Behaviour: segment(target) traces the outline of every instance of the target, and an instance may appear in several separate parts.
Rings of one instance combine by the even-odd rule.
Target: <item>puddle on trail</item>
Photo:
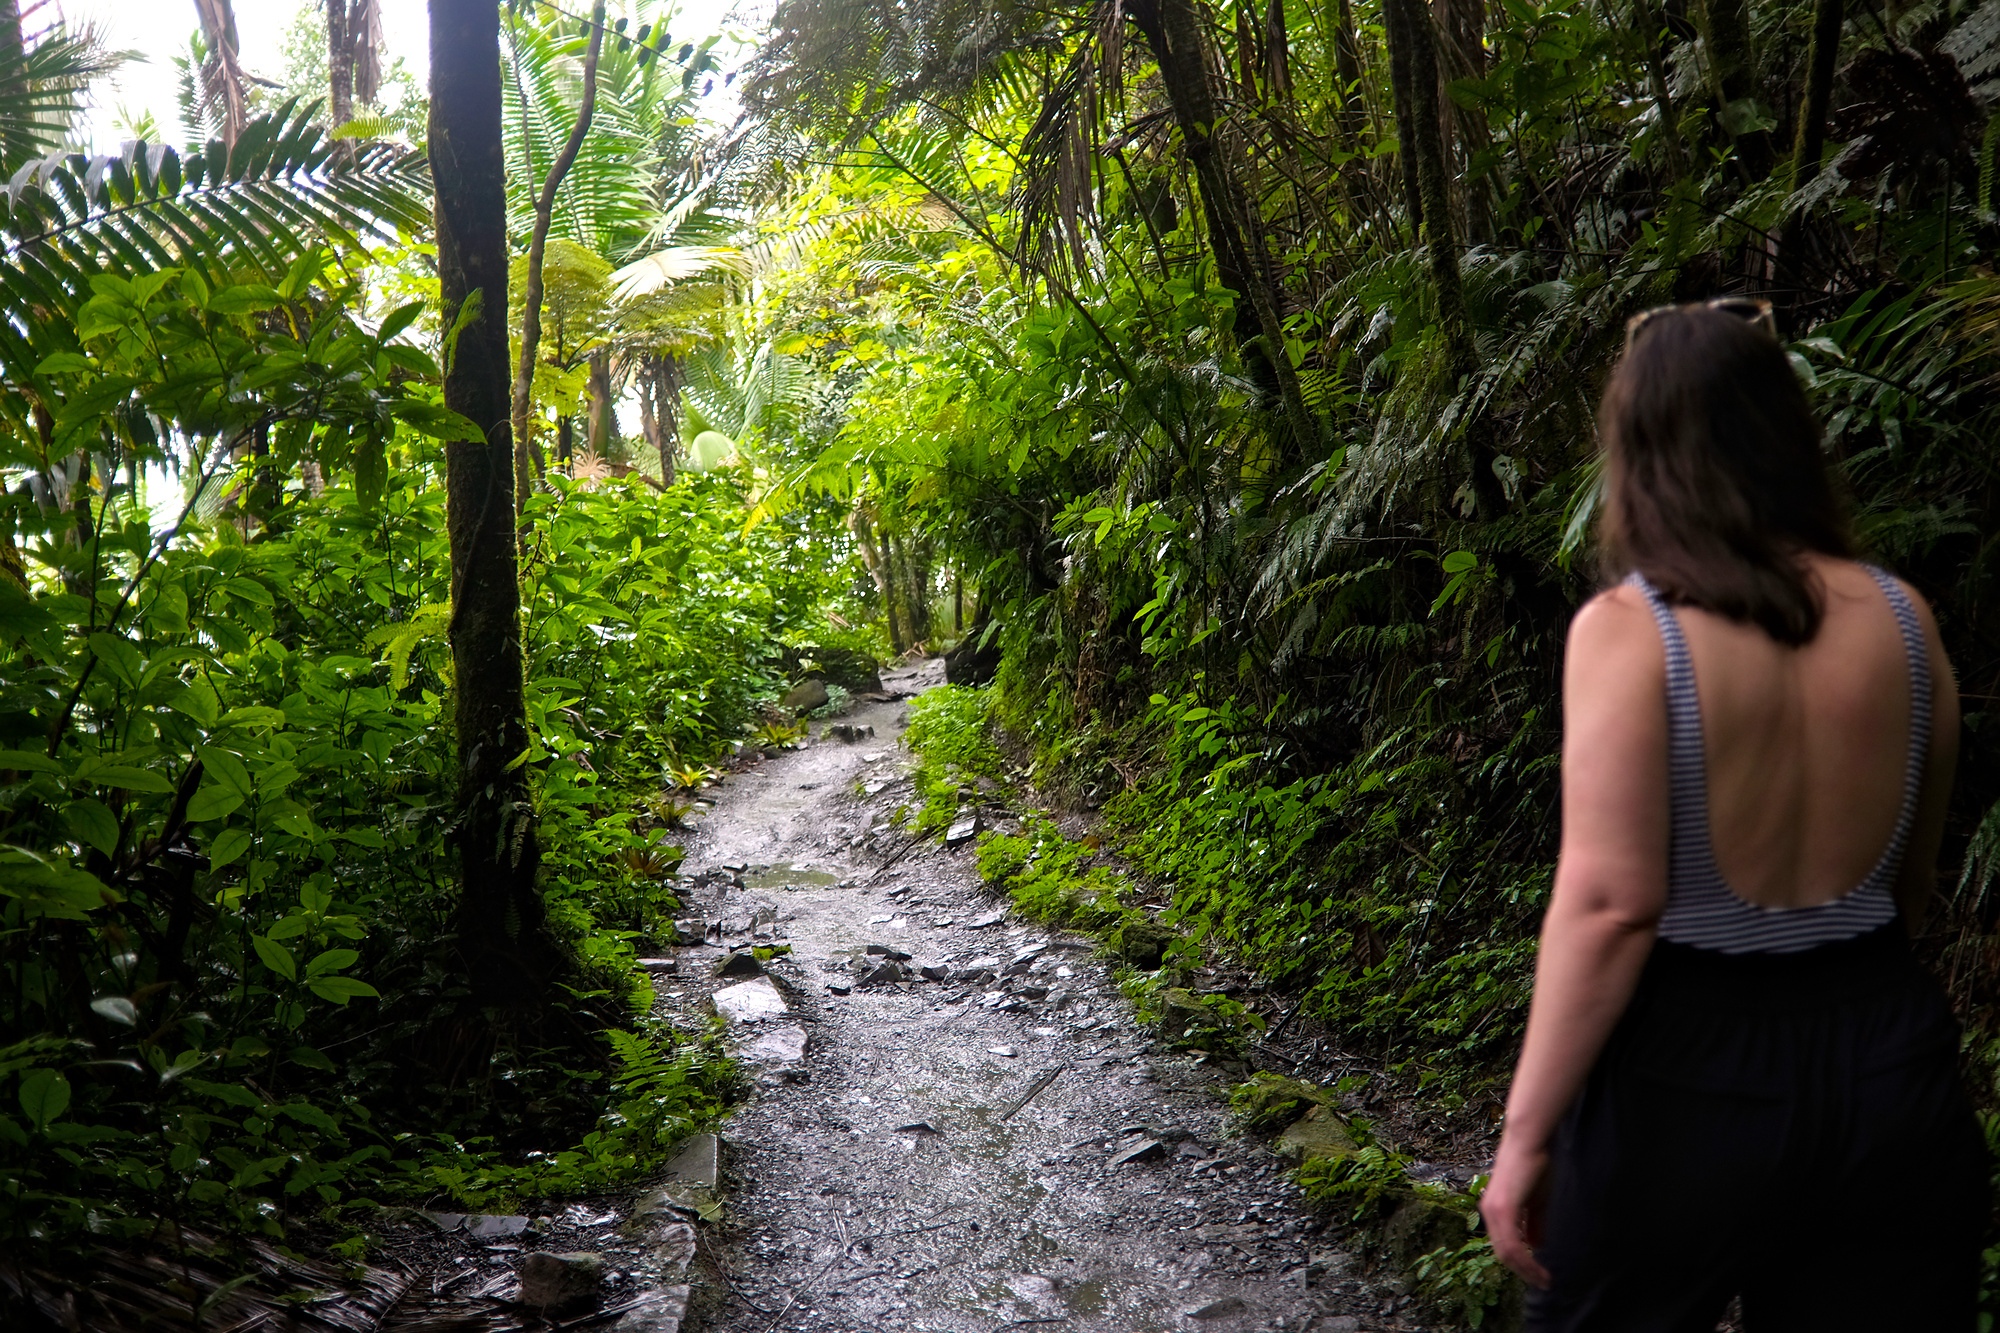
[[[833,887],[839,883],[839,877],[831,873],[795,867],[787,862],[765,867],[746,873],[744,881],[747,890],[763,889],[813,887]]]

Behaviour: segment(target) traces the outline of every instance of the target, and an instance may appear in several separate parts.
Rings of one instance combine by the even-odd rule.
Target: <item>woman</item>
[[[1820,454],[1820,431],[1784,352],[1749,302],[1653,311],[1634,320],[1599,416],[1606,452],[1603,562],[1621,581],[1589,602],[1573,620],[1566,663],[1562,841],[1523,1049],[1482,1211],[1497,1255],[1531,1284],[1531,1329],[1712,1332],[1731,1297],[1741,1296],[1746,1330],[1958,1330],[1971,1328],[1988,1167],[1956,1070],[1958,1033],[1939,988],[1916,964],[1906,941],[1927,907],[1956,751],[1958,696],[1928,606],[1901,582],[1856,560]]]

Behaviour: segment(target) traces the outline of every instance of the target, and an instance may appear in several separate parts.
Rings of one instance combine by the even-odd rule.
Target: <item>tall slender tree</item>
[[[519,445],[514,465],[520,503],[524,503],[532,477],[528,467],[528,445],[531,439],[533,374],[541,340],[545,253],[557,194],[588,136],[595,109],[599,60],[602,50],[606,13],[605,0],[597,0],[592,9],[583,70],[581,101],[572,130],[541,183],[534,205],[533,228],[527,257],[519,362],[511,396],[512,428]]]
[[[482,438],[452,442],[446,448],[448,519],[453,595],[449,634],[454,666],[455,721],[458,750],[457,839],[463,878],[457,921],[459,945],[477,999],[487,1004],[516,1006],[537,1001],[555,972],[558,955],[545,931],[538,879],[540,852],[523,766],[517,762],[527,747],[515,534],[507,292],[506,165],[502,139],[499,7],[495,0],[430,0],[431,100],[429,128],[442,314],[451,342],[445,357],[444,401],[477,426]]]

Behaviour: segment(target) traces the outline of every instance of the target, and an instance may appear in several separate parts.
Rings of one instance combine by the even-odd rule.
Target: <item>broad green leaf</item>
[[[224,817],[233,812],[244,804],[245,798],[241,793],[219,783],[204,783],[189,803],[187,816],[190,821],[201,822]]]
[[[280,302],[279,292],[270,287],[258,284],[251,284],[228,288],[215,292],[205,304],[210,311],[226,315],[246,315],[268,310]]]
[[[255,793],[255,784],[246,765],[236,753],[217,746],[201,745],[197,751],[203,763],[207,776],[246,799]]]
[[[121,833],[120,821],[102,802],[89,798],[83,798],[70,802],[63,810],[62,815],[65,829],[81,842],[109,857],[116,849]]]
[[[317,1049],[301,1045],[293,1048],[289,1053],[289,1058],[294,1062],[306,1067],[325,1072],[333,1072],[336,1068],[335,1063]]]
[[[320,998],[342,1005],[355,998],[379,998],[379,992],[369,984],[346,976],[325,976],[310,979],[307,983],[310,989]]]
[[[211,845],[209,853],[209,867],[211,871],[219,870],[233,863],[249,849],[253,840],[249,831],[236,827],[230,827],[217,834]]]
[[[0,770],[65,774],[71,770],[67,763],[36,752],[16,750],[0,750]]]
[[[79,782],[89,782],[108,788],[159,794],[172,793],[176,786],[166,775],[159,772],[130,765],[110,764],[91,765],[88,760],[79,765],[74,778]]]
[[[189,682],[184,691],[167,703],[168,707],[184,714],[205,728],[213,728],[216,724],[220,709],[220,702],[213,685],[206,676],[202,675]]]
[[[256,953],[265,966],[290,981],[296,981],[298,977],[296,959],[286,947],[261,935],[252,934],[251,939]]]
[[[220,725],[231,726],[283,728],[287,722],[286,714],[279,708],[252,705],[232,708],[220,720]]]
[[[271,592],[262,584],[252,579],[244,577],[234,577],[225,581],[223,587],[232,596],[257,605],[269,607],[275,605],[275,600]]]
[[[123,637],[104,631],[89,634],[88,642],[92,651],[104,669],[120,683],[129,687],[137,685],[144,667],[144,660],[136,648]]]
[[[274,924],[268,933],[269,938],[276,940],[293,938],[305,934],[309,928],[309,921],[302,915],[288,915]]]
[[[185,1086],[196,1092],[229,1105],[255,1110],[264,1109],[269,1103],[242,1085],[190,1078],[185,1081]]]
[[[338,1134],[338,1126],[331,1116],[318,1107],[302,1102],[295,1102],[282,1105],[276,1109],[289,1117],[327,1134]]]
[[[333,948],[322,952],[308,962],[306,971],[309,977],[321,976],[347,967],[358,961],[359,955],[358,951],[346,948]]]
[[[44,1129],[63,1114],[71,1101],[71,1089],[66,1077],[54,1069],[38,1068],[23,1076],[19,1093],[19,1101],[31,1124],[37,1129]]]

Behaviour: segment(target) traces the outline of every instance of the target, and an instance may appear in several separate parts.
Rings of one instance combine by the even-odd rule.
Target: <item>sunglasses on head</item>
[[[1767,300],[1739,297],[1721,297],[1698,303],[1659,306],[1639,312],[1628,319],[1625,326],[1625,346],[1629,350],[1640,331],[1658,316],[1678,310],[1709,309],[1735,316],[1753,325],[1760,325],[1775,337],[1776,329],[1772,303]]]

